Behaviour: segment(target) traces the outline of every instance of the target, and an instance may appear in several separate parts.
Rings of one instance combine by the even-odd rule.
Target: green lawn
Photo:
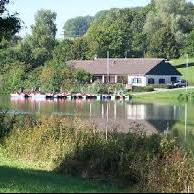
[[[187,60],[185,58],[181,58],[179,59],[173,60],[171,61],[173,65],[177,67],[178,70],[182,73],[183,77],[183,79],[187,80],[191,85],[194,85],[194,58],[190,58],[189,61],[188,75],[187,73],[186,66]]]
[[[108,186],[102,183],[102,184],[91,181],[83,180],[79,178],[74,178],[61,176],[51,172],[48,172],[36,169],[36,168],[32,169],[27,165],[25,165],[20,162],[16,162],[7,160],[0,154],[0,193],[39,193],[37,192],[44,193],[100,193],[114,193],[121,192],[120,190],[115,188],[112,186]]]
[[[175,59],[171,61],[174,66],[179,66],[187,63],[187,61],[186,57],[181,57],[183,58]],[[189,64],[190,64],[194,63],[194,58],[189,58]]]
[[[163,102],[174,103],[172,104],[177,103],[179,103],[178,98],[178,96],[181,94],[183,94],[187,91],[179,89],[181,90],[171,90],[167,92],[153,93],[147,93],[143,95],[140,92],[140,94],[133,97],[134,99],[134,100],[138,101],[141,100],[139,101],[150,102]],[[189,89],[188,92],[194,92],[194,89]]]

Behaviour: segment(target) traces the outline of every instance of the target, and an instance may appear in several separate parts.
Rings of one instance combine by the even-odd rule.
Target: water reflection
[[[31,113],[48,114],[52,115],[54,114],[75,116],[76,115],[80,116],[84,119],[88,121],[93,122],[103,128],[109,127],[110,128],[117,128],[123,132],[127,132],[133,130],[144,130],[149,132],[154,133],[158,131],[165,131],[173,128],[177,122],[184,119],[185,107],[184,105],[169,105],[157,103],[139,103],[119,101],[85,101],[79,100],[75,101],[53,100],[38,100],[11,99],[8,97],[0,97],[0,107],[5,106],[12,110],[24,113]],[[193,117],[187,119],[193,119]]]
[[[22,113],[35,113],[53,115],[57,115],[56,114],[64,116],[66,115],[71,116],[79,116],[86,121],[91,122],[96,124],[103,129],[108,129],[106,130],[114,129],[126,133],[130,131],[134,132],[139,131],[143,131],[149,134],[161,132],[164,133],[168,133],[176,137],[179,143],[184,146],[190,150],[194,150],[194,130],[194,104],[184,104],[180,105],[156,103],[141,103],[118,101],[80,101],[82,100],[74,101],[54,100],[46,101],[42,100],[38,101],[17,99],[11,99],[8,97],[0,97],[0,107],[7,108],[11,111],[16,111]]]

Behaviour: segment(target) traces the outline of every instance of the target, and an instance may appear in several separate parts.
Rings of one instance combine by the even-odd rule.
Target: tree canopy
[[[16,15],[10,15],[6,7],[8,0],[1,1],[0,2],[0,79],[1,81],[0,92],[6,92],[14,91],[23,86],[27,88],[40,87],[45,91],[70,89],[77,84],[84,84],[89,82],[91,78],[89,74],[83,71],[78,71],[67,65],[69,60],[81,60],[94,59],[94,57],[106,57],[109,50],[110,57],[121,57],[140,58],[146,56],[172,59],[177,58],[186,53],[194,57],[194,4],[184,0],[152,0],[150,4],[144,7],[104,10],[99,12],[94,16],[79,17],[68,20],[64,26],[64,37],[61,41],[56,38],[57,27],[56,26],[56,13],[50,10],[39,10],[35,16],[35,22],[31,29],[32,34],[22,38],[15,35],[20,28],[20,21]]]
[[[9,2],[9,0],[1,0],[0,3],[0,42],[4,36],[4,38],[9,38],[14,35],[20,30],[21,26],[21,22],[19,18],[18,19],[17,14],[10,15],[7,9],[6,10],[6,6]]]
[[[64,36],[67,37],[79,37],[85,35],[88,30],[93,20],[93,17],[89,16],[81,17],[82,16],[78,17],[68,20],[65,24],[64,27]]]

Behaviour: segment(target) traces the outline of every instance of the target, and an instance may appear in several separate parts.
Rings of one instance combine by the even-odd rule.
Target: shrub
[[[140,87],[134,86],[132,90],[134,92],[150,92],[154,91],[154,88],[152,86]]]
[[[123,93],[125,90],[125,85],[121,84],[104,84],[100,82],[95,82],[95,83],[83,86],[83,85],[81,86],[80,84],[80,92],[84,93],[97,94],[112,94]]]
[[[161,84],[152,84],[154,85],[149,85],[152,86],[154,88],[167,89],[173,89],[174,88],[173,85]]]
[[[194,161],[192,156],[186,153],[176,145],[176,141],[172,139],[163,138],[161,142],[161,153],[152,160],[150,160],[148,168],[149,168],[148,173],[148,175],[146,183],[148,190],[152,192],[163,193],[183,193],[188,192],[189,187],[191,193],[194,185]]]
[[[185,102],[192,101],[193,103],[194,99],[194,92],[189,92],[186,94],[179,94],[179,96],[177,97],[180,102]]]

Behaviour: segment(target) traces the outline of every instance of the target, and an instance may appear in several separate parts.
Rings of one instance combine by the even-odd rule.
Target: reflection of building
[[[127,104],[127,119],[130,120],[146,120],[146,106],[143,104]]]
[[[180,118],[180,107],[168,105],[147,104],[135,104],[131,103],[133,104],[127,104],[127,119],[132,120],[179,120]]]
[[[123,132],[136,131],[144,131],[151,134],[164,131],[170,129],[181,117],[182,108],[178,106],[165,105],[155,104],[144,104],[128,103],[121,104],[118,102],[107,102],[101,104],[101,117],[98,117],[98,114],[96,113],[97,109],[92,111],[92,115],[93,121],[97,123],[100,127],[105,128],[108,124],[109,128],[115,126],[119,126],[119,131]]]

